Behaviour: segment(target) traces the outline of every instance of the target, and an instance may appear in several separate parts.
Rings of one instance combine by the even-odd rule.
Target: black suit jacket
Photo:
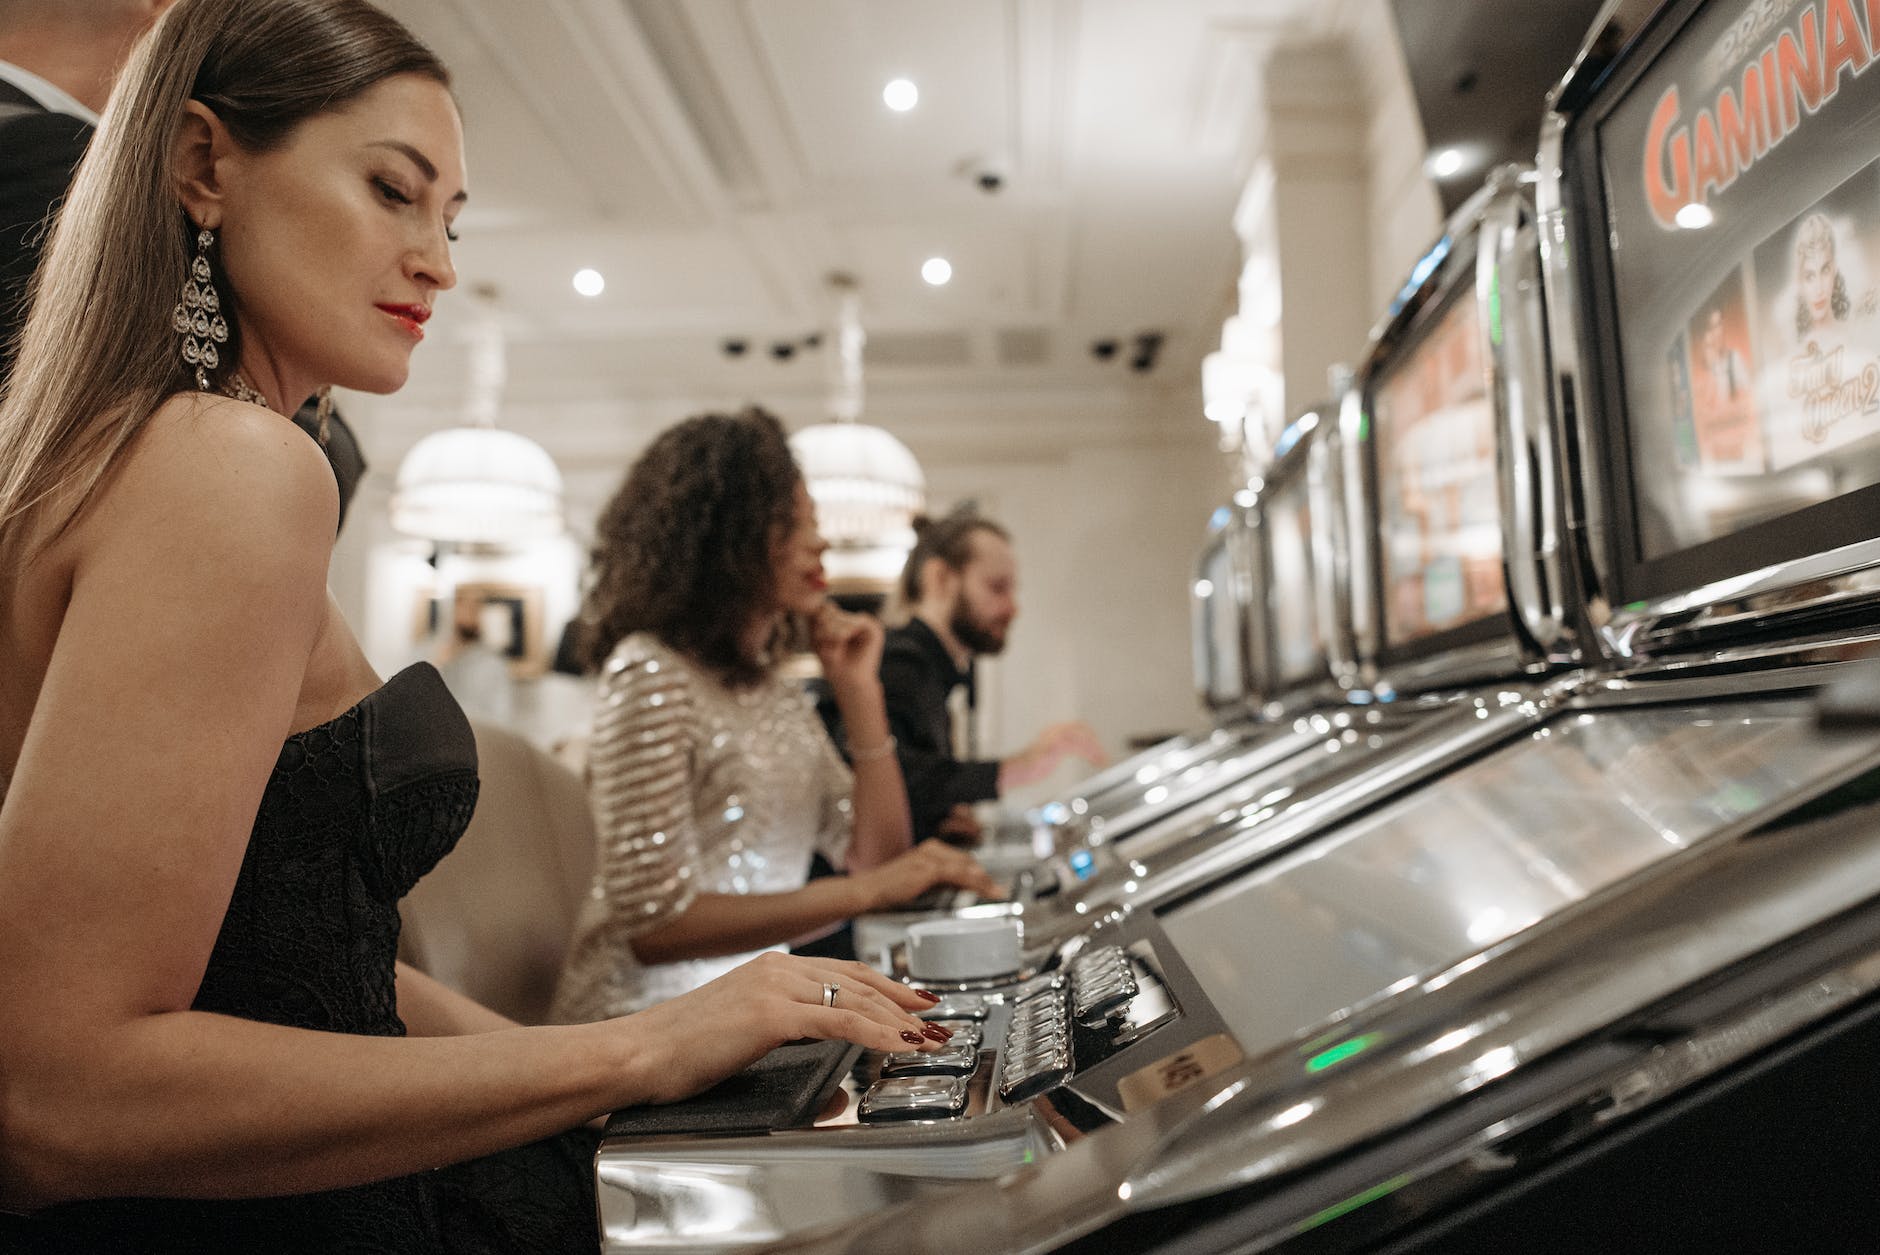
[[[63,200],[75,168],[84,153],[94,128],[80,119],[48,110],[11,84],[0,80],[0,344],[4,345],[0,371],[10,371],[18,333],[23,322],[25,291],[37,264],[51,214]]]
[[[952,749],[952,718],[946,702],[953,689],[966,681],[933,631],[917,618],[888,632],[879,670],[889,722],[908,795],[915,840],[936,836],[939,825],[954,805],[997,799],[999,763],[995,760],[958,760]]]
[[[10,375],[20,331],[25,321],[27,289],[38,262],[53,214],[62,203],[76,166],[82,158],[95,128],[80,119],[51,111],[11,84],[0,79],[0,381]],[[337,413],[332,414],[325,449],[339,486],[341,523],[367,464],[352,430]],[[311,436],[317,433],[317,416],[311,402],[296,413],[294,421]]]

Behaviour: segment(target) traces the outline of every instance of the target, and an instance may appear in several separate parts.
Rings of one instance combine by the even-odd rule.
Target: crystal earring
[[[330,385],[320,389],[317,395],[316,414],[316,427],[318,443],[324,447],[328,443],[333,405]]]
[[[213,283],[208,253],[215,243],[214,231],[204,228],[197,235],[196,250],[180,301],[173,311],[173,329],[182,338],[181,355],[186,365],[194,369],[197,386],[203,392],[211,389],[209,373],[220,366],[219,346],[229,339],[229,328],[221,313],[221,299]]]

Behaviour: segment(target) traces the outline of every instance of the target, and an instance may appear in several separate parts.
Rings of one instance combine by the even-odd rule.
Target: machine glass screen
[[[1287,485],[1262,497],[1271,558],[1271,586],[1268,593],[1281,684],[1290,685],[1311,681],[1326,671],[1324,642],[1318,625],[1311,544],[1312,530],[1310,503],[1304,476],[1297,476]]]
[[[1873,753],[1873,738],[1819,734],[1806,703],[1667,708],[1566,714],[1485,757],[1209,894],[1165,913],[1160,922],[1250,1055],[1260,1053],[1400,984],[1434,974],[1587,895]]]
[[[1611,299],[1599,318],[1620,353],[1635,535],[1631,561],[1654,561],[1782,518],[1880,481],[1880,167],[1871,138],[1880,107],[1880,50],[1866,28],[1880,9],[1843,0],[1769,0],[1765,3],[1705,5],[1605,116],[1595,132],[1611,246]],[[1840,533],[1789,532],[1793,546],[1807,553],[1876,534],[1869,518],[1844,515]],[[1746,540],[1732,566],[1752,570],[1773,553]]]
[[[1379,375],[1373,394],[1386,644],[1396,648],[1502,613],[1506,608],[1494,416],[1488,395],[1474,290],[1465,283],[1452,292],[1424,335]]]

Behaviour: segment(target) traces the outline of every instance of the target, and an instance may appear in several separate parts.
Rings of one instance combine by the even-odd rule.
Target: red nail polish
[[[930,1003],[937,1003],[941,1001],[941,995],[925,989],[915,989],[913,992]]]
[[[953,1035],[952,1031],[936,1024],[928,1023],[923,1028],[922,1033],[927,1039],[940,1043],[946,1043]]]
[[[910,1030],[905,1030],[900,1033],[901,1038],[910,1045],[920,1045],[923,1040],[922,1035]]]

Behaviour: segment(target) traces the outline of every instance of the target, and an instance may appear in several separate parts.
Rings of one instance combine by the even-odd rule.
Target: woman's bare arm
[[[177,399],[157,415],[80,525],[71,598],[0,817],[0,1203],[17,1208],[94,1195],[240,1196],[325,1189],[460,1160],[564,1130],[611,1108],[689,1093],[795,1035],[841,1035],[892,1049],[917,1002],[878,977],[844,973],[844,987],[867,992],[860,1007],[839,1013],[820,1007],[815,969],[802,961],[722,982],[641,1016],[586,1026],[500,1030],[471,1036],[381,1039],[302,1031],[191,1010],[270,770],[292,722],[325,602],[325,561],[336,517],[335,486],[319,452],[285,422],[235,402]]]
[[[520,1027],[516,1022],[401,961],[396,964],[397,1011],[409,1034],[414,1037],[467,1035]]]

